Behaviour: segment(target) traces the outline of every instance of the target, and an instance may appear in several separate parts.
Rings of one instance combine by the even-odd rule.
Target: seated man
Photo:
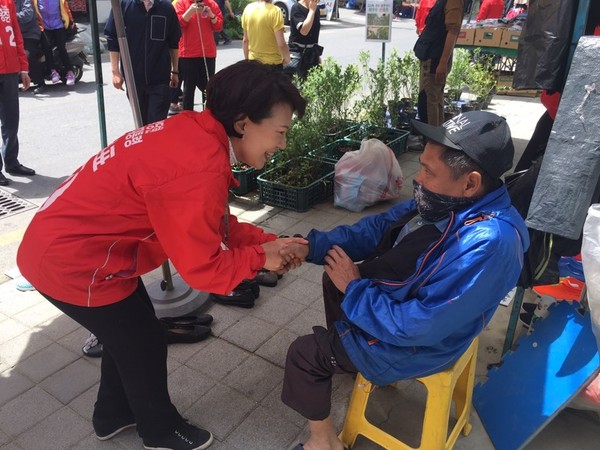
[[[332,376],[336,373],[361,373],[374,384],[386,385],[398,380],[426,376],[451,366],[489,322],[500,301],[517,282],[523,262],[523,255],[528,246],[528,235],[525,224],[511,204],[506,188],[500,178],[512,165],[514,150],[509,128],[504,118],[488,112],[475,111],[460,115],[438,127],[413,121],[413,126],[429,140],[420,158],[421,168],[414,180],[413,199],[395,205],[386,212],[365,217],[353,225],[341,225],[328,232],[312,230],[307,237],[309,246],[298,244],[291,251],[299,258],[317,264],[324,264],[323,287],[327,328],[315,327],[313,334],[300,337],[288,349],[282,396],[282,401],[309,420],[311,436],[304,446],[305,450],[343,449],[330,418]]]

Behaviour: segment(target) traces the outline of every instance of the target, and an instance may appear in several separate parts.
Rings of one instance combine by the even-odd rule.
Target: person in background
[[[332,378],[335,373],[360,373],[375,385],[385,386],[402,379],[423,377],[439,372],[452,365],[483,330],[506,293],[515,286],[523,265],[523,255],[528,246],[528,233],[524,221],[512,205],[508,192],[500,177],[511,168],[514,152],[510,131],[505,119],[489,112],[473,111],[458,116],[438,127],[413,121],[413,126],[429,140],[420,158],[421,167],[413,183],[413,199],[395,205],[385,212],[365,217],[352,225],[342,225],[326,232],[311,230],[307,236],[308,246],[294,244],[288,249],[299,259],[324,266],[323,294],[327,328],[313,326],[313,334],[299,337],[290,346],[287,354],[281,398],[284,403],[309,420],[310,434],[308,441],[294,450],[340,450],[344,449],[330,418]]]
[[[40,18],[43,30],[41,38],[41,43],[44,53],[47,69],[49,70],[52,83],[56,84],[61,82],[61,76],[58,72],[53,55],[53,45],[55,45],[64,68],[66,71],[65,82],[67,86],[72,86],[76,83],[71,62],[66,48],[67,36],[67,29],[73,25],[73,18],[66,0],[34,0],[34,4],[36,11]]]
[[[425,27],[414,47],[415,56],[420,60],[420,71],[418,107],[419,120],[435,126],[441,125],[444,121],[444,90],[446,79],[451,67],[453,51],[462,22],[464,9],[464,0],[438,0],[428,14],[425,23]]]
[[[0,186],[6,186],[10,183],[1,171],[3,162],[6,171],[10,174],[30,176],[35,174],[34,170],[24,166],[18,161],[19,147],[18,135],[19,121],[19,80],[22,84],[22,88],[25,92],[29,87],[31,82],[28,72],[29,67],[22,37],[16,13],[14,0],[0,0],[0,9],[5,12],[2,18],[3,25],[0,29],[0,43],[11,43],[15,45],[0,45],[0,52],[2,56],[0,60],[0,119],[2,139],[2,149],[0,163]]]
[[[29,73],[31,80],[36,86],[33,91],[34,95],[41,95],[45,90],[45,85],[44,76],[38,56],[38,51],[40,47],[41,31],[38,17],[33,6],[32,0],[15,0],[15,4],[19,23],[26,53],[29,65]]]
[[[476,20],[478,22],[488,19],[498,19],[504,17],[504,11],[505,5],[504,0],[483,0],[480,7]]]
[[[127,133],[102,150],[72,174],[42,205],[28,226],[18,251],[17,263],[21,272],[48,301],[95,335],[103,346],[100,384],[92,418],[95,433],[99,440],[106,440],[135,425],[146,449],[196,450],[208,448],[213,439],[211,433],[195,426],[183,418],[171,401],[167,380],[167,336],[140,277],[157,268],[169,258],[187,285],[206,292],[229,293],[244,279],[251,279],[263,268],[283,273],[299,265],[297,258],[282,251],[290,244],[307,244],[303,238],[279,238],[252,224],[241,222],[229,212],[228,199],[229,189],[237,185],[230,166],[239,159],[257,169],[263,168],[276,152],[286,147],[286,137],[294,112],[302,118],[306,103],[288,77],[254,61],[241,61],[222,70],[208,82],[206,108],[203,112],[185,111],[172,118]]]
[[[134,79],[143,125],[167,118],[170,102],[170,87],[176,87],[179,81],[178,68],[178,51],[181,29],[174,8],[168,0],[120,0],[124,23],[127,30],[127,39]],[[113,87],[123,91],[123,83],[127,83],[119,66],[120,52],[114,20],[111,10],[104,30],[111,63]]]
[[[233,11],[229,0],[216,0],[216,2],[219,6],[223,19],[224,25],[226,22],[225,18],[228,14],[231,19],[235,19],[235,15]],[[225,26],[220,32],[214,32],[214,37],[216,45],[220,45],[220,39],[223,38],[223,44],[227,45],[231,43],[231,40],[225,31]]]
[[[421,0],[418,5],[416,10],[414,19],[415,19],[416,32],[419,36],[425,28],[425,21],[429,13],[433,6],[436,2],[436,0]]]
[[[305,77],[309,69],[318,65],[320,60],[320,54],[317,53],[320,29],[320,18],[318,8],[318,0],[300,0],[292,5],[290,16],[290,34],[288,42],[291,58],[300,60],[298,73],[301,77]]]
[[[528,4],[527,0],[515,0],[513,7],[509,9],[506,15],[506,20],[511,20],[515,19],[519,15],[527,13]]]
[[[256,60],[271,66],[274,70],[283,70],[283,65],[287,65],[290,61],[290,56],[289,49],[284,36],[284,24],[282,12],[277,6],[273,5],[271,0],[256,0],[245,7],[242,16],[243,42],[243,51],[245,59]]]
[[[195,93],[197,87],[203,96],[209,79],[214,75],[217,51],[213,33],[222,30],[223,24],[223,19],[220,8],[215,1],[211,0],[196,1],[192,0],[178,0],[174,3],[176,12],[182,32],[182,36],[179,42],[179,63],[183,72],[183,110],[193,110]]]

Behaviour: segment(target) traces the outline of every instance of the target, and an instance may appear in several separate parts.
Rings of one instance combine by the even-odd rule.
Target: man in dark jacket
[[[29,73],[32,83],[37,86],[33,92],[36,95],[42,94],[45,90],[44,75],[38,57],[38,52],[40,44],[41,31],[39,21],[33,6],[32,0],[15,0],[15,5],[17,13],[17,18],[21,29],[21,33],[23,38],[24,46],[29,65]]]
[[[181,30],[175,11],[171,3],[166,0],[122,0],[121,4],[133,74],[143,125],[165,119],[168,113],[170,96],[169,87],[178,87],[178,48]],[[120,49],[113,16],[111,11],[104,30],[110,56],[114,87],[122,90],[124,78],[119,66]]]

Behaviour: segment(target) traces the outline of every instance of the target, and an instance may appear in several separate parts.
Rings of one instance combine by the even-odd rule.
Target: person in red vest
[[[416,31],[419,36],[425,27],[425,21],[429,13],[433,6],[436,2],[436,0],[421,0],[417,7],[415,15],[415,19]]]
[[[503,0],[483,0],[480,7],[478,15],[476,21],[478,22],[487,19],[498,19],[503,17],[505,5]]]

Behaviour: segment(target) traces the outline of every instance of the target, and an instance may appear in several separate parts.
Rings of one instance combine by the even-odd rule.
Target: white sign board
[[[393,7],[393,0],[366,0],[366,40],[372,42],[391,42],[392,21]]]

